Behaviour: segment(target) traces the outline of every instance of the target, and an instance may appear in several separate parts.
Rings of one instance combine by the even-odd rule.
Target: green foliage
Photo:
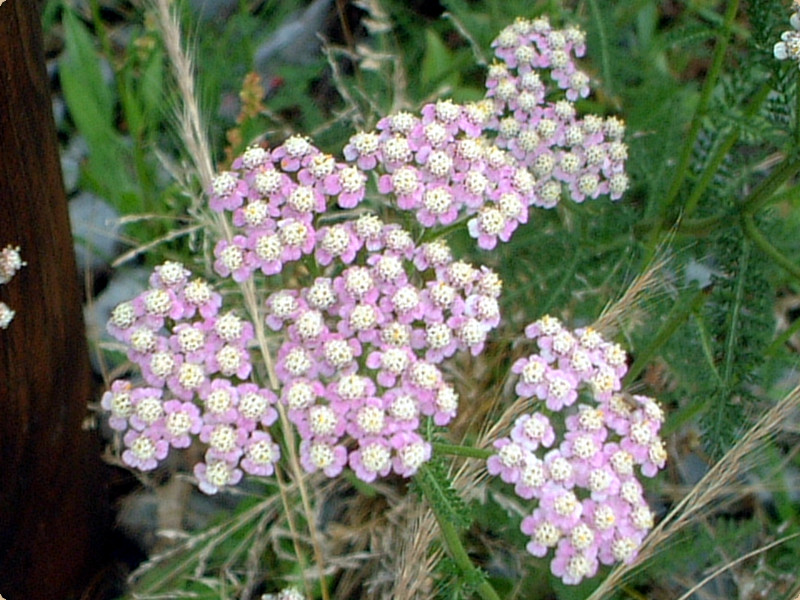
[[[427,87],[441,86],[447,88],[454,88],[458,86],[460,79],[460,74],[454,61],[454,54],[444,43],[433,29],[426,29],[425,34],[425,50],[420,67],[420,82]]]
[[[725,231],[717,241],[720,275],[715,277],[712,295],[707,305],[709,316],[708,321],[714,359],[720,379],[710,395],[709,410],[701,422],[705,432],[706,445],[712,456],[719,457],[735,443],[755,411],[756,396],[753,386],[757,384],[757,375],[765,357],[764,352],[773,335],[774,321],[771,312],[772,302],[768,277],[771,270],[770,262],[739,231]]]
[[[130,156],[129,146],[116,128],[115,113],[116,98],[112,87],[107,84],[104,78],[102,61],[89,30],[71,10],[64,8],[63,21],[65,36],[65,52],[60,64],[61,84],[70,114],[78,130],[85,138],[89,147],[89,157],[84,174],[92,188],[102,196],[110,199],[126,213],[139,208],[127,202],[135,187],[132,176],[130,164],[120,160],[120,156]]]
[[[420,495],[425,497],[427,501],[431,503],[433,509],[439,517],[450,523],[457,529],[462,530],[467,528],[472,523],[472,519],[469,508],[464,502],[452,485],[452,478],[448,471],[448,464],[441,458],[433,458],[425,466],[421,468],[416,476],[413,484]]]
[[[185,596],[212,599],[239,598],[245,589],[250,590],[263,583],[265,574],[276,567],[279,563],[275,555],[267,550],[270,541],[265,537],[265,531],[274,518],[275,492],[274,486],[265,486],[257,495],[238,502],[233,510],[222,513],[202,532],[185,540],[170,551],[166,557],[151,565],[144,565],[134,576],[138,599],[162,597],[165,593],[175,597]]]
[[[779,0],[750,0],[745,7],[748,19],[751,25],[751,33],[753,42],[758,50],[765,52],[771,51],[774,43],[779,38],[780,32],[787,28],[788,20],[788,8],[786,3]]]
[[[485,573],[479,569],[475,569],[467,573],[463,573],[452,559],[445,557],[437,564],[436,572],[438,576],[437,597],[442,600],[468,600],[476,597],[478,587],[487,581]]]

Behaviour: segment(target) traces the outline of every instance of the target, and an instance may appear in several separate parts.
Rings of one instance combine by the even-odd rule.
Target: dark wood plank
[[[0,330],[0,530],[0,593],[10,600],[25,598],[31,600],[79,597],[108,550],[104,545],[108,517],[97,444],[82,427],[91,390],[91,379],[76,270],[44,59],[38,3],[27,0],[9,0],[0,6],[0,247],[19,246],[27,265],[6,285],[0,286],[0,298],[18,313],[6,331]]]

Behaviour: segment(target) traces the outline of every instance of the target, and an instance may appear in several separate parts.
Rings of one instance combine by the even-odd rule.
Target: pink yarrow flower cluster
[[[215,177],[209,201],[212,210],[227,214],[234,229],[231,238],[216,243],[214,268],[219,275],[243,282],[255,274],[272,275],[282,272],[288,264],[306,257],[321,276],[300,290],[278,290],[266,300],[266,324],[274,330],[285,330],[285,341],[278,350],[276,371],[282,385],[280,396],[301,436],[300,459],[307,472],[321,471],[333,478],[348,466],[365,482],[394,473],[410,477],[431,455],[431,445],[418,433],[421,422],[429,416],[438,425],[445,425],[456,415],[458,396],[437,365],[460,349],[479,354],[489,333],[499,322],[500,281],[493,272],[456,261],[444,241],[416,246],[410,233],[369,214],[338,213],[344,218],[330,223],[331,208],[353,209],[365,198],[366,170],[378,164],[359,154],[349,166],[321,152],[306,139],[296,135],[272,151],[253,146],[232,164],[232,170]],[[403,177],[415,178],[411,171],[398,171],[397,185]],[[383,179],[378,190],[385,193]]]
[[[377,172],[379,192],[392,198],[399,209],[413,211],[422,226],[448,225],[462,217],[468,217],[468,231],[482,249],[493,249],[498,241],[508,241],[518,226],[527,222],[530,207],[553,208],[565,193],[576,202],[606,194],[618,200],[629,184],[624,168],[628,148],[622,141],[625,125],[616,118],[605,119],[591,114],[580,119],[573,102],[590,94],[589,77],[575,66],[574,58],[585,53],[584,34],[576,28],[554,30],[544,17],[533,21],[521,19],[504,30],[493,44],[499,62],[489,68],[486,99],[461,105],[447,99],[424,106],[419,116],[403,111],[380,120],[375,131],[356,133],[344,149],[345,158],[365,171]]]
[[[509,435],[494,442],[496,452],[487,461],[488,472],[515,486],[515,493],[524,500],[536,500],[535,508],[521,523],[522,532],[531,537],[526,549],[533,555],[543,557],[552,550],[551,572],[569,585],[595,575],[599,565],[632,561],[653,522],[653,514],[646,502],[639,476],[653,477],[665,465],[666,453],[658,433],[665,417],[655,400],[644,396],[628,396],[621,391],[621,379],[627,370],[626,353],[618,344],[607,342],[591,327],[570,331],[555,318],[546,316],[526,327],[526,336],[537,343],[539,351],[514,363],[511,370],[520,376],[515,389],[519,398],[539,401],[539,410],[518,417]]]
[[[499,62],[490,67],[487,79],[487,96],[493,100],[495,109],[490,126],[497,130],[496,144],[510,152],[520,165],[528,169],[535,183],[533,204],[546,208],[554,206],[560,199],[564,190],[575,203],[607,194],[613,200],[619,199],[628,187],[628,179],[624,172],[628,148],[622,141],[625,131],[623,122],[614,117],[604,118],[591,114],[580,117],[574,104],[577,99],[588,97],[590,78],[576,66],[575,59],[585,54],[585,34],[575,26],[562,30],[554,29],[545,17],[532,20],[520,19],[503,30],[493,44]]]
[[[431,456],[431,446],[418,432],[426,416],[439,425],[447,425],[456,414],[459,398],[438,365],[459,350],[481,353],[488,333],[499,323],[498,297],[502,286],[494,272],[454,260],[444,241],[415,246],[409,233],[395,225],[386,225],[372,215],[365,215],[342,226],[357,240],[358,261],[337,260],[336,269],[300,290],[279,290],[267,298],[267,324],[275,330],[283,329],[287,335],[278,352],[277,373],[282,385],[281,399],[301,436],[301,463],[308,472],[321,471],[333,478],[347,465],[367,483],[393,472],[408,478]]]
[[[249,382],[251,367],[248,345],[253,337],[253,325],[232,312],[221,313],[222,298],[204,279],[196,278],[179,262],[166,262],[155,269],[150,279],[150,287],[132,300],[121,303],[113,310],[108,326],[109,333],[126,346],[128,358],[137,365],[145,382],[135,386],[128,380],[116,380],[102,398],[101,405],[109,414],[110,427],[124,434],[123,463],[141,470],[151,470],[166,458],[170,448],[187,448],[196,437],[207,446],[204,461],[195,465],[194,472],[203,491],[212,494],[225,487],[238,483],[244,473],[264,476],[271,475],[281,452],[267,430],[277,418],[275,393]]]
[[[573,63],[584,51],[583,35],[578,29],[553,30],[545,19],[520,20],[502,32],[494,44],[499,63],[489,69],[486,99],[462,105],[446,100],[424,106],[418,116],[404,111],[379,120],[374,131],[354,134],[339,160],[315,147],[309,139],[295,134],[273,150],[254,145],[214,178],[208,191],[210,208],[227,219],[226,235],[214,245],[213,271],[240,284],[257,275],[274,276],[303,259],[298,289],[274,292],[266,301],[266,322],[272,329],[286,332],[275,363],[282,386],[279,394],[302,437],[301,456],[305,469],[335,475],[348,465],[366,482],[393,472],[409,477],[430,455],[430,447],[417,430],[423,417],[443,426],[455,416],[458,395],[444,380],[439,364],[460,349],[477,355],[499,319],[500,282],[494,273],[453,259],[445,243],[416,245],[408,232],[355,209],[370,195],[390,200],[400,210],[413,211],[422,227],[449,226],[462,218],[481,249],[492,249],[528,220],[529,207],[552,208],[565,190],[576,201],[606,193],[617,199],[627,184],[623,169],[626,152],[621,121],[590,116],[578,118],[573,102],[589,93],[588,79]],[[128,382],[118,383],[102,400],[117,430],[126,431],[124,460],[132,466],[153,469],[176,439],[197,434],[209,447],[205,461],[194,469],[203,489],[211,492],[238,481],[242,470],[256,474],[269,472],[278,452],[265,430],[273,416],[241,421],[242,398],[261,395],[268,406],[276,400],[267,390],[251,389],[248,347],[253,327],[231,313],[220,315],[221,298],[202,280],[190,280],[184,268],[167,262],[153,277],[151,289],[116,310],[108,329],[127,346],[148,387],[134,391]],[[179,437],[164,429],[167,402],[183,403],[192,425]],[[577,393],[567,371],[546,400],[552,411],[573,403]],[[239,323],[238,336],[226,339],[217,323]],[[313,283],[302,280],[309,270],[319,276]],[[138,409],[144,396],[154,412]],[[188,406],[203,407],[198,416]]]
[[[19,247],[13,247],[9,245],[0,250],[0,285],[7,284],[26,263],[22,260]],[[16,314],[6,303],[0,301],[0,329],[7,329]]]
[[[221,173],[213,179],[209,205],[215,212],[228,213],[235,229],[233,238],[219,240],[214,249],[216,273],[224,277],[231,277],[238,282],[248,279],[257,271],[268,276],[280,273],[286,265],[313,253],[321,264],[328,264],[335,256],[351,260],[356,251],[356,240],[346,231],[337,227],[318,227],[317,220],[333,205],[346,209],[355,208],[364,199],[367,177],[359,169],[336,161],[333,156],[320,152],[307,138],[295,135],[271,151],[254,145],[232,163],[232,170]]]

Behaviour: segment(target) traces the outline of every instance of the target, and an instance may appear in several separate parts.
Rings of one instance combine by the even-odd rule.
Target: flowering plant
[[[589,94],[589,78],[573,62],[586,51],[580,29],[555,30],[545,18],[516,20],[493,43],[498,62],[489,69],[484,101],[460,105],[446,99],[424,106],[419,116],[401,111],[378,121],[376,131],[356,133],[345,147],[343,161],[321,151],[306,137],[294,135],[272,150],[254,145],[211,181],[208,206],[217,215],[214,272],[242,286],[279,277],[296,285],[255,291],[256,303],[247,317],[225,307],[216,287],[172,260],[155,268],[146,291],[114,308],[108,327],[142,375],[142,384],[117,379],[101,400],[113,428],[123,434],[122,462],[139,470],[154,470],[172,448],[187,448],[194,438],[206,446],[204,458],[193,470],[201,491],[211,494],[239,483],[243,475],[271,476],[285,451],[298,453],[303,470],[337,477],[346,466],[367,484],[392,473],[410,478],[431,458],[434,446],[424,424],[447,426],[456,415],[460,398],[441,367],[459,351],[479,355],[500,320],[501,281],[492,270],[456,260],[437,228],[463,223],[480,248],[490,250],[527,222],[530,210],[554,208],[564,194],[579,203],[606,193],[618,200],[626,188],[624,128],[619,118],[581,117],[573,103]],[[498,439],[487,469],[512,484],[523,498],[538,497],[542,506],[521,523],[536,556],[561,540],[552,571],[570,584],[596,572],[596,560],[630,559],[653,521],[631,469],[637,463],[651,477],[666,461],[656,435],[662,419],[653,401],[636,396],[640,408],[631,411],[617,393],[624,370],[624,352],[588,329],[576,339],[554,319],[545,318],[527,329],[545,353],[513,365],[522,378],[517,393],[542,400],[555,416],[574,405],[581,384],[589,385],[606,410],[579,405],[579,412],[565,418],[566,440],[541,460],[532,453],[553,444],[554,428],[541,413],[520,418],[509,438]],[[382,204],[414,213],[419,228],[432,231],[432,241],[421,243],[399,224],[385,222],[361,206]],[[289,422],[296,429],[300,442],[280,437]],[[275,352],[267,329],[283,333]],[[576,485],[591,490],[591,499],[575,496]],[[367,189],[371,172],[378,189]],[[607,440],[609,429],[624,439]],[[267,372],[256,368],[258,352]],[[280,412],[282,433],[274,431]]]
[[[716,305],[733,320],[731,337],[713,336],[700,324],[702,348],[689,348],[709,362],[720,394],[748,393],[731,356],[749,344],[736,342],[742,300],[756,297],[744,275],[734,283],[710,274],[701,289],[681,291],[650,346],[619,324],[635,317],[640,296],[660,277],[675,286],[676,275],[661,267],[646,272],[606,311],[578,306],[587,295],[608,297],[608,272],[570,296],[569,283],[594,274],[576,273],[578,261],[591,262],[564,232],[603,236],[594,223],[601,210],[617,210],[621,220],[638,200],[611,207],[604,199],[619,202],[632,183],[626,171],[628,140],[648,137],[645,131],[627,137],[622,118],[590,114],[597,95],[580,60],[586,53],[586,35],[577,27],[558,28],[542,17],[516,20],[491,42],[496,60],[488,66],[481,99],[463,102],[447,99],[424,102],[420,111],[396,110],[349,136],[338,156],[307,135],[294,134],[274,146],[253,143],[216,174],[197,160],[204,197],[196,212],[208,250],[205,265],[169,260],[154,268],[147,290],[114,308],[108,328],[135,368],[112,383],[100,402],[119,441],[121,463],[144,472],[161,468],[172,451],[186,449],[193,481],[208,495],[241,490],[247,478],[270,482],[286,516],[297,561],[310,546],[318,573],[300,566],[306,594],[328,596],[326,574],[338,570],[325,560],[332,536],[321,509],[344,485],[379,493],[390,508],[374,511],[388,521],[420,511],[410,522],[414,540],[381,556],[397,573],[393,585],[372,578],[375,589],[423,589],[438,558],[435,534],[453,562],[442,561],[468,592],[497,599],[494,582],[475,566],[461,536],[473,520],[465,501],[504,514],[532,566],[546,568],[558,582],[572,586],[608,572],[609,587],[651,554],[652,540],[670,523],[663,506],[653,504],[649,482],[667,464],[663,409],[636,378],[678,326],[699,314],[712,289],[729,291]],[[792,172],[789,167],[758,185],[744,203],[716,216],[690,219],[695,210],[710,210],[701,200],[738,133],[716,145],[684,202],[689,227],[720,226],[731,214],[749,240],[769,254],[752,216]],[[683,227],[673,212],[689,169],[678,161],[675,178],[649,216],[645,257],[650,259],[670,227]],[[525,308],[507,301],[507,293],[546,287],[549,300]],[[554,262],[549,279],[526,272],[523,254],[543,254]],[[717,255],[734,272],[746,271],[750,253],[740,257],[736,239]],[[648,371],[647,386],[679,405],[669,387]],[[614,217],[612,240],[596,252],[635,246],[620,237]],[[791,31],[773,49],[776,58],[792,58]],[[527,248],[533,230],[553,233],[541,246]],[[707,110],[713,95],[704,91],[697,115]],[[737,402],[722,402],[717,425]],[[701,134],[690,128],[689,149]]]

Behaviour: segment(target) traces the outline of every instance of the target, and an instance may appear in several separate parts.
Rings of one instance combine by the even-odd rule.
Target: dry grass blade
[[[740,441],[726,453],[653,530],[645,540],[637,556],[631,563],[618,565],[592,594],[588,600],[599,600],[609,595],[621,584],[627,574],[653,556],[663,544],[679,531],[699,518],[716,502],[729,493],[729,485],[747,470],[758,457],[757,451],[765,441],[777,432],[800,403],[800,387],[796,387],[771,409],[761,417],[757,423],[741,437]]]
[[[434,540],[437,527],[434,515],[426,505],[419,505],[414,502],[405,502],[410,512],[410,523],[402,540],[402,546],[397,556],[396,565],[398,569],[394,583],[391,597],[395,600],[417,600],[428,597],[430,590],[432,572],[442,555],[440,550],[430,551],[431,545]]]
[[[183,50],[181,28],[177,16],[170,8],[171,0],[153,0],[159,26],[180,94],[181,104],[177,109],[181,138],[201,180],[204,190],[212,183],[214,170],[209,143],[202,121],[196,91],[193,63],[190,55]]]
[[[458,17],[454,14],[450,12],[446,12],[441,16],[451,22],[458,32],[468,43],[475,59],[475,64],[482,67],[488,67],[489,61],[479,43],[477,42],[472,34]]]
[[[768,544],[743,555],[737,559],[726,564],[717,569],[695,585],[676,600],[686,600],[699,589],[720,575],[727,570],[748,559],[758,555],[774,547],[784,543],[796,537],[800,536],[800,532],[792,535],[785,536]]]
[[[607,306],[593,325],[596,330],[608,338],[614,337],[619,328],[619,324],[624,321],[629,322],[635,320],[633,316],[644,300],[653,296],[658,289],[663,286],[663,272],[669,260],[665,257],[656,257],[644,271],[638,275],[620,298]]]
[[[160,237],[145,244],[141,244],[119,256],[113,261],[111,266],[115,268],[130,261],[160,245],[178,238],[192,234],[199,230],[201,226],[196,225],[186,227],[174,230]]]
[[[130,577],[130,581],[134,584],[148,579],[148,586],[143,589],[137,590],[137,597],[149,597],[148,593],[154,593],[162,585],[166,585],[197,564],[203,553],[216,548],[242,528],[248,526],[256,520],[265,516],[275,514],[277,498],[270,498],[257,504],[248,510],[201,533],[190,537],[180,544],[150,558],[133,572]],[[159,570],[159,577],[155,579],[147,576],[155,570]],[[163,566],[174,559],[175,563],[165,569]]]

